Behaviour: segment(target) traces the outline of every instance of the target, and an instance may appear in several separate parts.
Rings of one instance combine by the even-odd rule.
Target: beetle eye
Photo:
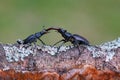
[[[61,32],[65,32],[63,33],[67,32],[67,30],[61,29]]]

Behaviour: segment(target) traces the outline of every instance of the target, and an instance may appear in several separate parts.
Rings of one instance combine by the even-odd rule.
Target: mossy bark
[[[0,44],[0,65],[1,75],[4,76],[2,73],[7,74],[7,72],[5,71],[11,72],[8,70],[14,70],[13,72],[17,73],[20,72],[22,72],[18,74],[22,74],[24,72],[29,72],[30,75],[32,73],[30,72],[35,72],[37,74],[39,73],[40,76],[46,79],[46,76],[53,79],[55,78],[56,79],[79,79],[87,80],[92,79],[106,79],[119,79],[120,77],[120,49],[118,41],[116,47],[115,45],[113,46],[113,43],[110,43],[108,42],[98,46],[83,46],[85,45],[79,46],[80,52],[80,56],[78,48],[73,47],[73,48],[67,50],[59,53],[55,55],[51,55],[50,52],[45,50],[44,46],[29,46],[14,44]],[[24,56],[20,54],[25,54],[27,53],[28,54]],[[107,45],[109,49],[104,45],[108,44],[110,45]],[[16,59],[13,59],[15,55]],[[53,77],[54,74],[57,77]],[[101,78],[100,75],[104,77]],[[15,73],[14,76],[11,77],[15,77]],[[43,79],[41,78],[39,77],[39,79]],[[17,57],[16,57],[16,53],[17,55]],[[109,46],[111,46],[112,44],[112,47]],[[111,42],[113,42],[112,40]],[[3,76],[2,78],[4,78]],[[13,55],[10,55],[11,54]],[[11,56],[13,57],[10,57]],[[12,61],[9,61],[10,60]],[[92,76],[89,76],[90,75]]]

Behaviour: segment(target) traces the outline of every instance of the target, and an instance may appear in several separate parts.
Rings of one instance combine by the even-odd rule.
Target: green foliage
[[[85,37],[93,44],[98,44],[107,41],[112,40],[115,38],[119,37],[120,31],[119,33],[120,25],[120,9],[120,1],[118,0],[1,0],[0,3],[0,42],[4,42],[6,43],[8,42],[13,43],[19,38],[23,39],[27,37],[28,35],[33,34],[42,30],[42,26],[47,26],[45,27],[54,26],[58,26],[66,29],[70,32],[79,34]],[[44,41],[50,44],[52,44],[56,41],[61,39],[63,37],[58,37],[61,35],[53,33],[53,34],[46,35],[46,36],[42,38]]]

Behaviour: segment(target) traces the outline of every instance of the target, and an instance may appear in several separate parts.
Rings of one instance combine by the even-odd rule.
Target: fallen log
[[[6,44],[0,43],[0,79],[9,80],[39,80],[43,79],[48,80],[91,80],[119,80],[120,78],[120,38],[118,38],[118,39],[98,45],[92,46],[94,45],[89,46],[83,45],[79,46],[81,56],[80,54],[79,56],[79,52],[78,48],[71,46],[63,46],[60,48],[60,52],[57,52],[57,47],[45,46],[44,44],[43,46],[39,45],[36,46],[32,45],[31,46],[27,45],[20,45],[16,43],[14,44]]]

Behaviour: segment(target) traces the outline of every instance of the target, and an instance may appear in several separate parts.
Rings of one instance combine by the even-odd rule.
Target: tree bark
[[[104,43],[100,45],[93,45],[89,46],[85,45],[81,45],[79,46],[80,52],[80,56],[78,48],[71,46],[62,46],[59,51],[58,53],[57,51],[57,47],[46,46],[36,45],[38,46],[32,45],[20,45],[16,43],[14,44],[4,44],[0,43],[0,77],[1,79],[10,80],[16,79],[27,80],[25,79],[38,80],[42,79],[51,80],[66,80],[70,79],[81,80],[107,80],[119,80],[120,78],[120,38],[117,39],[109,42]],[[7,77],[5,76],[8,75]]]

